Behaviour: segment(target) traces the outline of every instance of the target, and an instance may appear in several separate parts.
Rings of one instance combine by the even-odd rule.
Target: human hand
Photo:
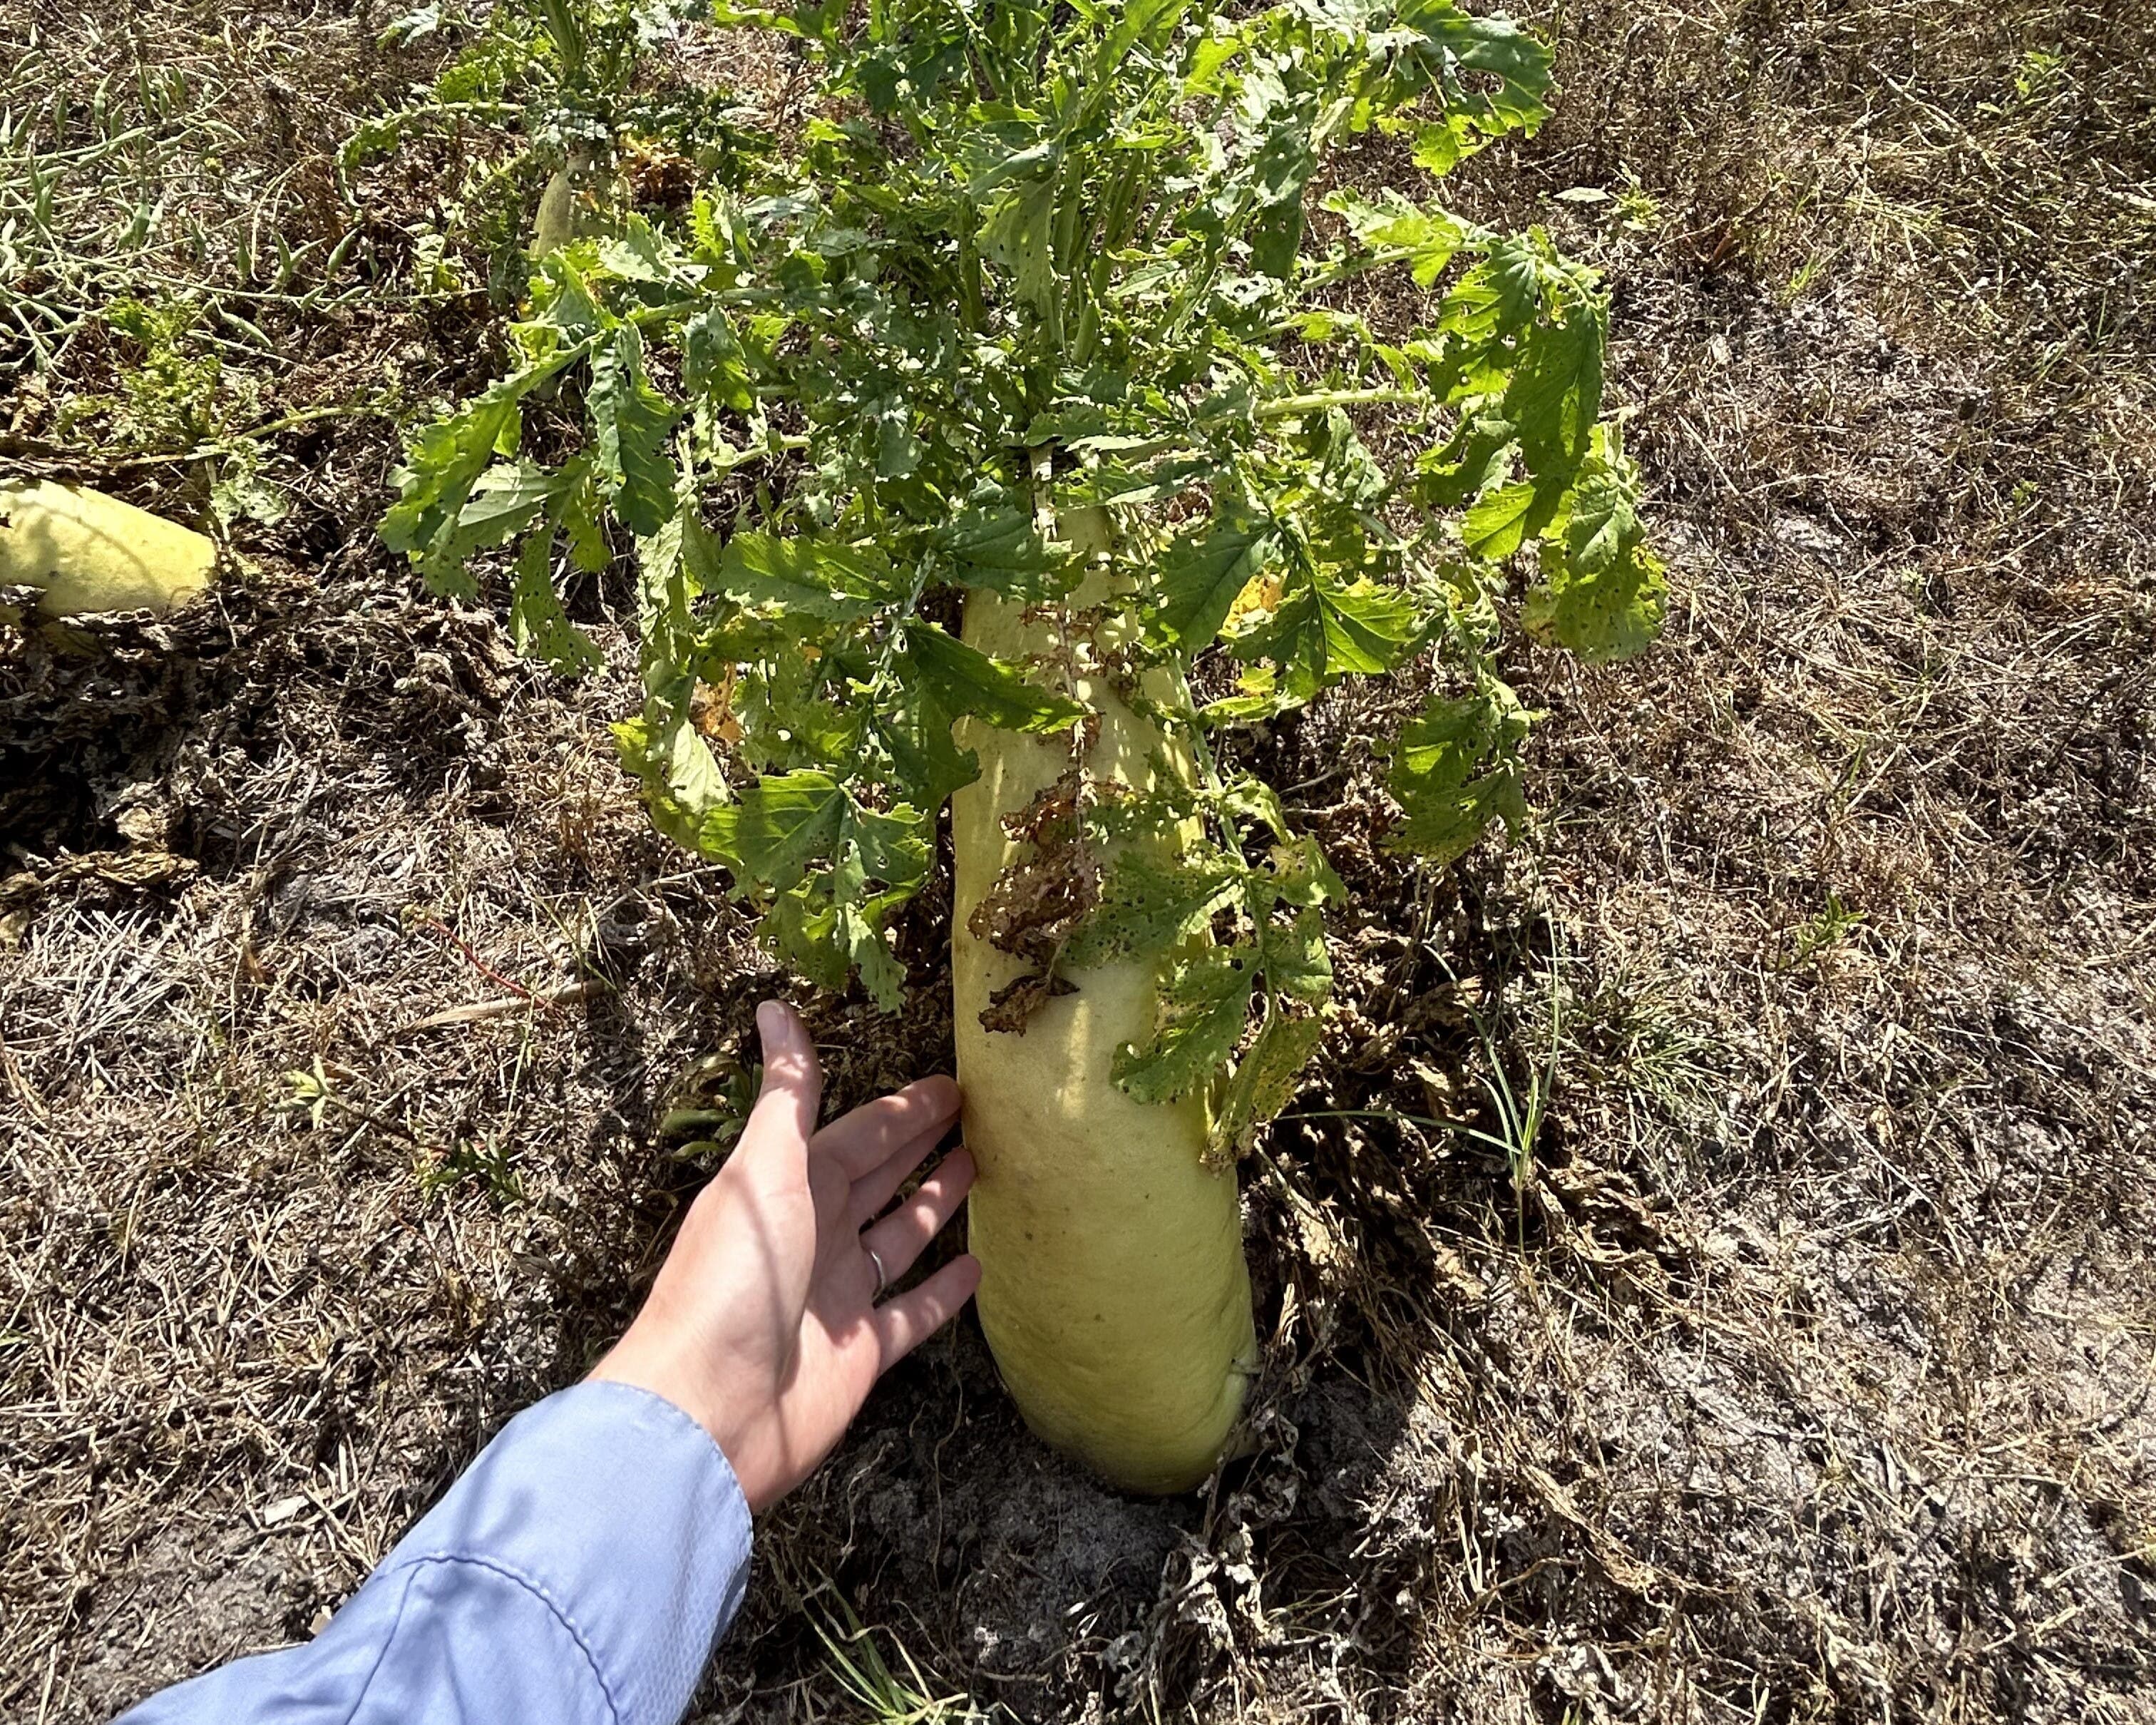
[[[923,1079],[816,1131],[821,1075],[807,1029],[790,1007],[766,1001],[757,1014],[766,1068],[762,1092],[731,1158],[696,1200],[639,1316],[592,1375],[642,1386],[677,1404],[706,1427],[726,1457],[752,1510],[762,1511],[802,1481],[836,1444],[880,1375],[957,1314],[980,1282],[978,1260],[961,1255],[906,1294],[877,1305],[884,1287],[902,1277],[963,1201],[975,1173],[968,1153],[957,1149],[891,1215],[875,1219],[957,1116],[959,1089],[947,1076]]]

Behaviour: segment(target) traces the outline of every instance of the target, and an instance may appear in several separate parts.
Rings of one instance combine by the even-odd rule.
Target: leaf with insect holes
[[[965,588],[988,592],[1010,601],[1034,603],[1060,595],[1071,585],[1076,573],[1068,551],[1047,539],[1015,492],[992,479],[978,484],[968,501],[936,537],[937,547],[952,561],[952,578]]]
[[[1390,190],[1327,196],[1333,220],[1305,223],[1312,189],[1337,187],[1341,147],[1371,133],[1441,173],[1496,136],[1539,125],[1551,84],[1548,47],[1473,0],[1142,0],[1125,5],[907,0],[862,8],[720,0],[715,21],[794,33],[807,46],[802,127],[711,151],[680,221],[631,219],[535,262],[507,379],[414,439],[385,531],[438,590],[479,598],[465,562],[521,545],[506,620],[522,650],[571,670],[595,650],[567,619],[567,583],[613,568],[632,545],[642,714],[618,733],[661,830],[733,866],[777,949],[815,979],[901,998],[890,918],[922,882],[941,811],[983,768],[953,724],[1028,732],[1074,757],[1075,893],[1032,959],[1045,993],[1059,966],[1139,960],[1162,969],[1162,1023],[1120,1071],[1147,1094],[1222,1093],[1259,979],[1267,1020],[1237,1090],[1230,1142],[1245,1143],[1330,988],[1321,908],[1345,892],[1318,842],[1243,763],[1283,759],[1260,734],[1214,755],[1214,726],[1262,725],[1342,684],[1417,665],[1416,685],[1471,689],[1523,634],[1594,659],[1632,651],[1660,624],[1664,578],[1639,526],[1637,478],[1600,423],[1609,296],[1538,229],[1508,235]],[[1394,746],[1328,732],[1346,770],[1379,754],[1403,813],[1384,839],[1448,855],[1518,805],[1507,726],[1431,705]],[[1160,733],[1142,776],[1090,762],[1116,708],[1074,700],[1072,685],[1107,691]],[[995,602],[1040,645],[988,655],[963,638],[964,608]],[[1195,956],[1217,937],[1240,957]]]
[[[837,906],[835,940],[870,996],[887,1012],[896,1012],[903,1003],[905,971],[885,937],[881,916],[871,916],[855,904]]]
[[[1085,968],[1130,957],[1148,957],[1168,952],[1206,926],[1213,913],[1237,891],[1245,873],[1228,857],[1213,853],[1169,863],[1134,849],[1119,854],[1102,881],[1099,902],[1064,947],[1063,963],[1074,968]]]
[[[868,808],[850,799],[840,826],[840,841],[851,847],[866,878],[882,881],[891,887],[909,895],[926,876],[932,857],[935,823],[909,805],[901,804],[886,811]]]
[[[1307,700],[1348,674],[1375,674],[1393,669],[1412,647],[1421,627],[1417,608],[1409,597],[1363,578],[1342,583],[1322,566],[1306,569],[1268,619],[1230,637],[1229,647],[1238,660],[1267,660],[1278,668],[1281,691],[1294,700]]]
[[[1345,903],[1348,896],[1343,882],[1330,864],[1320,843],[1312,835],[1300,834],[1273,846],[1262,875],[1262,884],[1266,892],[1280,903],[1298,907]]]
[[[833,777],[823,772],[803,770],[762,778],[746,788],[736,803],[711,810],[704,821],[707,844],[748,880],[783,892],[797,885],[811,862],[828,851],[839,834],[847,804],[846,793]]]
[[[1218,796],[1221,814],[1233,819],[1257,821],[1270,830],[1275,838],[1284,841],[1292,835],[1289,818],[1279,793],[1273,787],[1254,777],[1245,775],[1225,783]]]
[[[1385,841],[1387,850],[1419,855],[1439,864],[1450,863],[1475,846],[1494,819],[1515,829],[1526,814],[1517,753],[1533,721],[1508,685],[1487,677],[1475,694],[1458,698],[1433,697],[1401,732],[1386,784],[1407,819]]]
[[[1435,90],[1447,111],[1462,115],[1488,136],[1519,129],[1531,134],[1549,114],[1546,100],[1553,80],[1553,56],[1549,46],[1507,17],[1473,15],[1450,0],[1404,0],[1398,8],[1394,40],[1407,39],[1389,69],[1387,99],[1399,104],[1425,87]]]
[[[1169,967],[1158,988],[1156,1024],[1151,1039],[1143,1047],[1130,1043],[1117,1050],[1111,1063],[1111,1079],[1140,1102],[1166,1102],[1203,1089],[1231,1055],[1244,1031],[1258,971],[1251,947],[1210,947]]]
[[[1303,907],[1287,922],[1269,921],[1260,932],[1260,952],[1268,987],[1311,1005],[1320,1005],[1331,998],[1334,976],[1327,947],[1322,914],[1314,906]]]
[[[959,749],[952,737],[952,717],[932,690],[917,681],[903,684],[890,702],[877,707],[870,716],[870,727],[907,798],[929,810],[939,809],[952,794],[979,778],[979,760],[974,751]]]
[[[1488,413],[1469,414],[1446,443],[1425,451],[1418,459],[1417,496],[1428,506],[1452,510],[1471,502],[1479,506],[1495,493],[1511,472],[1517,448],[1514,428],[1507,422]],[[1532,490],[1517,506],[1508,502],[1497,515],[1484,514],[1463,527],[1463,538],[1478,552],[1525,513]]]
[[[1298,1080],[1324,1035],[1324,1021],[1317,1018],[1292,1018],[1276,1013],[1268,1019],[1234,1070],[1210,1132],[1207,1159],[1217,1164],[1237,1159],[1253,1149],[1260,1130],[1279,1116],[1294,1097]]]
[[[614,513],[631,531],[642,535],[655,533],[674,513],[675,470],[665,447],[675,410],[652,388],[645,375],[642,335],[635,325],[623,323],[596,347],[592,355],[589,407],[595,430],[598,470]]]
[[[931,624],[918,621],[907,630],[905,658],[949,713],[978,717],[1000,729],[1027,732],[1060,731],[1086,716],[1086,710],[1081,703],[1033,683],[1014,665],[987,655]]]
[[[567,619],[551,578],[552,532],[542,531],[530,535],[518,557],[510,614],[511,639],[519,652],[540,660],[566,676],[582,675],[598,668],[604,660],[596,644]]]
[[[556,503],[560,525],[567,539],[572,563],[584,574],[596,574],[605,571],[613,557],[599,516],[599,500],[588,459],[580,457],[564,470],[572,475]]]
[[[1303,241],[1303,193],[1318,161],[1313,135],[1321,117],[1315,92],[1282,90],[1265,111],[1260,123],[1261,141],[1251,158],[1247,177],[1251,208],[1245,234],[1254,268],[1261,275],[1281,280],[1291,275]]]
[[[1058,182],[1053,173],[1009,184],[994,193],[986,206],[978,235],[981,251],[1010,274],[1013,295],[1019,303],[1044,316],[1053,308],[1056,296],[1052,230]]]

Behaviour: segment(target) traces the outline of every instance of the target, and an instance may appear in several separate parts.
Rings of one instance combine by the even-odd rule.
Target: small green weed
[[[511,1150],[490,1137],[477,1141],[459,1137],[451,1147],[424,1153],[415,1170],[420,1189],[430,1194],[445,1192],[467,1183],[480,1185],[498,1204],[521,1204],[526,1195]]]
[[[885,1630],[906,1670],[903,1676],[893,1671],[877,1645],[875,1636],[861,1625],[846,1599],[828,1582],[816,1592],[830,1594],[834,1609],[820,1607],[813,1594],[807,1603],[809,1620],[825,1651],[823,1663],[845,1694],[863,1710],[863,1717],[878,1725],[969,1725],[991,1717],[962,1692],[937,1696],[913,1656]]]
[[[1845,906],[1836,893],[1830,889],[1825,907],[1795,929],[1792,937],[1790,964],[1794,968],[1810,963],[1841,945],[1859,926],[1866,921],[1867,912]]]
[[[1516,1197],[1523,1194],[1534,1178],[1537,1147],[1558,1081],[1565,1032],[1565,989],[1558,962],[1553,958],[1540,1015],[1547,1020],[1547,1045],[1539,1060],[1529,1065],[1521,1083],[1515,1085],[1506,1059],[1508,1041],[1502,1000],[1471,1014],[1483,1054],[1483,1069],[1477,1076],[1496,1114],[1496,1132],[1472,1134],[1506,1154]]]
[[[1651,978],[1622,974],[1606,982],[1583,1007],[1569,1038],[1587,1081],[1625,1085],[1674,1119],[1683,1119],[1701,1107],[1712,1089],[1716,1043],[1686,1022],[1661,984]]]
[[[737,1141],[762,1086],[762,1070],[761,1063],[746,1063],[727,1055],[711,1055],[693,1063],[675,1082],[658,1127],[659,1136],[679,1144],[673,1154],[684,1160],[720,1158]]]
[[[2013,81],[2016,95],[2025,104],[2048,100],[2069,80],[2065,56],[2055,48],[2033,47],[2024,52],[2016,66]]]
[[[167,296],[151,304],[131,298],[115,302],[105,313],[107,326],[139,350],[139,357],[121,376],[123,398],[116,417],[123,434],[146,448],[187,449],[212,439],[217,429],[217,401],[223,370],[218,355],[192,338],[203,316],[200,305]]]

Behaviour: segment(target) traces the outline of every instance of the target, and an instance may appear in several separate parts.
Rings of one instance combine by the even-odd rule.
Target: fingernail
[[[767,1048],[771,1042],[783,1033],[784,1024],[782,1009],[776,1001],[766,1000],[758,1005],[756,1014],[756,1021],[760,1040]]]

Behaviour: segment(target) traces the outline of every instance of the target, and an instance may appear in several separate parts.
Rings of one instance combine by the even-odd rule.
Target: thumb
[[[743,1147],[760,1158],[777,1149],[789,1161],[805,1156],[807,1143],[815,1130],[820,1102],[821,1076],[812,1040],[797,1012],[782,1002],[766,1000],[757,1009],[757,1021],[763,1055],[764,1074],[760,1094],[743,1132]]]

